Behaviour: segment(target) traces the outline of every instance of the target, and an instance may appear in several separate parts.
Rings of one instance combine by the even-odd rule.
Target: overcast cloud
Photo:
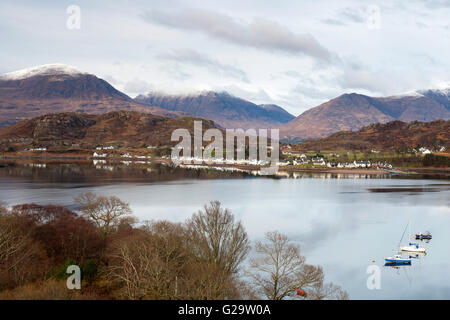
[[[224,90],[257,103],[277,103],[295,115],[344,93],[355,92],[376,96],[397,94],[417,89],[438,87],[450,80],[450,23],[450,0],[377,1],[351,0],[335,1],[331,0],[313,1],[282,0],[278,1],[242,0],[217,1],[183,0],[168,1],[158,0],[125,2],[101,0],[95,2],[83,0],[73,2],[81,8],[81,29],[71,30],[66,27],[68,2],[45,0],[37,2],[4,0],[0,2],[0,44],[1,73],[42,64],[63,63],[104,78],[117,88],[132,96],[152,90],[173,93],[190,93],[201,90]],[[379,10],[378,27],[374,28],[372,12],[374,7]]]
[[[238,68],[232,65],[220,63],[219,61],[212,59],[205,55],[195,50],[177,50],[175,51],[162,53],[157,55],[157,58],[167,62],[172,62],[176,63],[175,66],[186,65],[191,65],[205,68],[209,71],[214,73],[217,75],[241,80],[245,82],[249,82],[248,78],[245,72]]]
[[[314,58],[328,62],[331,58],[331,54],[310,34],[298,34],[294,33],[284,26],[272,21],[262,18],[254,18],[248,23],[239,23],[230,16],[209,10],[193,9],[185,9],[179,12],[170,13],[153,10],[143,14],[143,19],[150,23],[155,23],[187,31],[191,30],[204,33],[214,39],[223,40],[241,46],[247,46],[270,51],[278,51],[293,54],[302,54],[310,56]]]

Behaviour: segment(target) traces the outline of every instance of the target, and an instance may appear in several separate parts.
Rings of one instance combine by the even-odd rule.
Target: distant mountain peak
[[[421,97],[425,96],[420,92],[422,91],[416,91],[412,90],[414,91],[409,91],[402,93],[386,97],[386,99],[393,98],[398,99],[396,98],[414,97]]]
[[[345,93],[338,97],[351,97],[362,96],[361,94],[353,92],[349,92],[351,93]]]
[[[226,91],[219,91],[207,90],[193,91],[189,92],[169,93],[164,91],[154,90],[156,91],[151,91],[145,94],[141,94],[137,96],[141,98],[150,97],[176,97],[180,98],[193,97],[218,97],[223,96],[230,97],[234,97],[234,96]]]
[[[48,75],[69,75],[74,76],[87,74],[87,73],[82,72],[73,67],[63,64],[47,64],[43,65],[27,68],[12,72],[4,74],[0,76],[0,80],[20,80],[28,78],[39,75],[47,76]]]
[[[424,95],[425,95],[428,93],[434,93],[434,94],[446,96],[450,98],[450,82],[449,82],[445,84],[442,84],[436,88],[435,89],[431,89],[418,91],[419,92]]]
[[[200,91],[188,93],[184,95],[179,95],[179,96],[198,97],[212,97],[217,98],[224,97],[229,98],[227,97],[234,98],[239,98],[237,97],[236,97],[226,91],[203,90]]]
[[[206,90],[188,94],[166,94],[159,92],[150,92],[149,94],[137,96],[134,100],[139,103],[144,105],[160,107],[172,111],[181,111],[191,115],[210,119],[222,127],[227,128],[272,128],[277,127],[295,118],[282,108],[277,106],[261,106],[241,98],[235,96],[225,91],[216,91]]]

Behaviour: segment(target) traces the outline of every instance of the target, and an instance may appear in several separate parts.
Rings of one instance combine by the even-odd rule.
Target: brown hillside
[[[384,123],[395,119],[390,116],[383,113],[374,106],[371,99],[363,95],[355,94],[346,94],[329,101],[321,105],[306,111],[295,119],[280,127],[280,137],[293,137],[306,138],[325,137],[335,132],[346,130],[352,130],[357,129],[372,123]]]
[[[125,146],[139,146],[143,144],[162,145],[175,144],[170,141],[172,131],[178,128],[187,128],[192,134],[194,120],[198,119],[203,121],[203,130],[214,127],[214,121],[189,117],[171,118],[132,111],[114,111],[104,114],[97,115],[71,112],[50,114],[23,121],[8,127],[0,129],[0,141],[23,139],[33,140],[43,145],[59,145],[67,142],[88,144],[93,145],[123,142]]]
[[[317,140],[308,140],[298,145],[296,149],[303,150],[369,150],[373,149],[380,150],[394,150],[408,148],[414,148],[418,146],[432,147],[443,146],[450,147],[450,120],[438,120],[430,122],[421,122],[415,121],[407,123],[400,121],[394,121],[383,124],[373,124],[365,127],[356,132],[346,131],[338,132],[328,137]]]

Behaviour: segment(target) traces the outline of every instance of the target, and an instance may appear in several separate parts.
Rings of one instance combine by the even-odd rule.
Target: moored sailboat
[[[403,258],[399,255],[393,255],[395,256],[385,258],[386,265],[411,265],[411,258]]]
[[[409,245],[407,246],[402,246],[401,245],[400,250],[405,252],[424,253],[426,252],[426,249],[424,247],[420,247],[419,244],[415,243],[409,243]]]
[[[418,253],[416,252],[425,253],[426,251],[427,250],[423,247],[422,247],[417,243],[411,243],[411,242],[406,246],[400,246],[400,244],[402,240],[406,230],[406,227],[405,230],[400,241],[399,246],[400,250],[404,252],[411,252]],[[411,239],[411,221],[409,221],[407,227],[409,226],[409,239]]]

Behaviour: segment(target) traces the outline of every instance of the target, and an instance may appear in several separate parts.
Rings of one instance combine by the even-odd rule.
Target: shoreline
[[[127,161],[145,161],[155,163],[164,163],[169,164],[172,162],[168,159],[164,159],[159,157],[145,159],[137,158],[107,157],[109,158],[96,158],[91,156],[78,154],[77,155],[67,154],[58,154],[60,155],[50,154],[10,155],[0,154],[0,161],[36,161],[34,160],[49,162],[87,162],[95,160],[102,160],[114,162]],[[280,172],[288,172],[323,173],[346,174],[369,174],[373,175],[394,174],[389,172],[382,169],[368,168],[304,168],[292,166],[282,166],[277,170]],[[397,168],[401,174],[441,174],[450,175],[450,168]],[[260,170],[262,166],[248,165],[218,164],[213,164],[203,163],[203,165],[213,168],[213,167],[234,168],[245,170]]]
[[[292,172],[303,172],[324,173],[347,174],[351,173],[352,174],[367,174],[376,175],[391,174],[388,172],[383,170],[379,170],[371,168],[366,169],[362,168],[354,168],[356,169],[350,168],[285,168],[289,170],[279,169],[279,171]]]

